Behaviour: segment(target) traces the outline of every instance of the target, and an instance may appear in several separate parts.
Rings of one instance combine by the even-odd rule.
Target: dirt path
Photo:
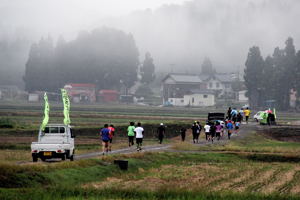
[[[171,145],[167,144],[168,145],[163,144],[161,145],[151,145],[142,147],[142,152],[160,151],[164,151],[170,148]],[[131,146],[133,147],[127,148],[122,149],[114,150],[108,153],[108,155],[113,154],[128,154],[132,153],[137,152],[135,146]],[[75,156],[75,160],[84,159],[100,156],[102,156],[102,152],[92,152],[94,153],[90,153],[78,155]]]

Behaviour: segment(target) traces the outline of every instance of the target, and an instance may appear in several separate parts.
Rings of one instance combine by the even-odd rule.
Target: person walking
[[[206,139],[207,142],[210,136],[210,126],[208,121],[204,127]]]
[[[141,151],[142,150],[141,146],[142,148],[143,138],[144,131],[143,127],[142,127],[140,122],[138,122],[137,126],[134,130],[134,131],[136,135],[137,151]]]
[[[134,131],[135,129],[134,122],[130,122],[130,124],[127,129],[128,137],[129,147],[133,146],[134,144],[134,137],[135,135]]]
[[[186,141],[185,140],[186,134],[186,128],[182,127],[180,130],[181,138],[182,142]]]
[[[163,123],[160,123],[160,125],[157,129],[158,139],[159,139],[159,143],[162,144],[163,139],[165,135],[165,127]]]
[[[109,139],[110,141],[109,134],[110,130],[108,128],[108,124],[106,124],[105,123],[104,128],[101,129],[100,134],[102,141],[102,155],[105,155],[103,154],[108,153],[108,145]]]
[[[234,127],[233,128],[233,124],[231,120],[228,120],[227,124],[226,125],[228,133],[228,139],[230,140],[231,135]]]
[[[108,150],[111,151],[112,147],[112,143],[115,131],[114,125],[112,124],[108,127],[109,131],[109,137]]]
[[[250,109],[248,107],[244,110],[244,114],[246,121],[247,125],[248,123],[249,117],[251,113]]]

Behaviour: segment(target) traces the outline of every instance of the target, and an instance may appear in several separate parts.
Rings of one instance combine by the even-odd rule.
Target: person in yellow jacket
[[[244,110],[244,114],[246,121],[247,125],[248,124],[248,120],[251,113],[250,109],[248,107]]]

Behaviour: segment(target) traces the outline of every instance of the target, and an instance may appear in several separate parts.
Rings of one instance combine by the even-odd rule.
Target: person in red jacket
[[[111,151],[112,147],[112,141],[114,136],[115,130],[114,125],[111,124],[108,128],[109,130],[109,146],[108,150]]]

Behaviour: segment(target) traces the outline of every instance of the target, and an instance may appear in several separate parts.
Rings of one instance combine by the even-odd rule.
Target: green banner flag
[[[49,111],[50,109],[48,101],[47,93],[45,93],[44,96],[44,102],[45,100],[44,109],[44,118],[42,122],[41,129],[44,131],[45,128],[48,123],[49,119]]]
[[[71,123],[69,115],[70,107],[70,101],[66,90],[65,89],[61,89],[62,97],[64,108],[64,123],[65,125],[69,125]]]

